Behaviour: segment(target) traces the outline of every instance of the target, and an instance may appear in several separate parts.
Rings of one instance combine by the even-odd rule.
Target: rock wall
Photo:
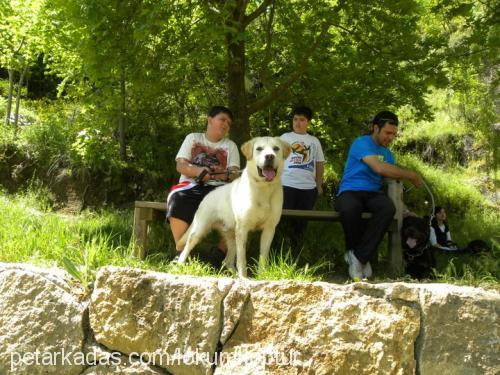
[[[272,282],[180,276],[109,266],[99,270],[91,298],[84,298],[65,272],[57,269],[42,269],[26,265],[0,263],[0,374],[284,374],[496,374],[500,372],[500,337],[498,332],[499,292],[442,284],[415,284],[399,283],[383,284],[355,283],[344,285],[287,281]]]

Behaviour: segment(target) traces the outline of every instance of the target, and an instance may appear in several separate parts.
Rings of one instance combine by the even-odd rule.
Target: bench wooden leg
[[[133,236],[132,240],[134,241],[134,256],[144,259],[147,254],[147,245],[148,229],[149,225],[153,218],[153,210],[150,208],[140,208],[136,207],[134,211],[134,217]]]
[[[404,206],[402,198],[403,192],[402,185],[399,181],[389,180],[388,183],[388,195],[392,200],[396,208],[396,212],[394,218],[396,222],[395,225],[388,234],[388,254],[392,269],[393,275],[398,276],[403,273],[403,261],[401,237],[401,232],[403,217],[403,210]]]
[[[392,273],[396,276],[402,275],[403,271],[402,244],[401,243],[400,228],[395,232],[392,231],[388,233],[388,253],[392,269]]]

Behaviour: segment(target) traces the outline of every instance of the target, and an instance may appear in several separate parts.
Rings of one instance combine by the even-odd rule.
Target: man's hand
[[[416,187],[420,187],[423,183],[422,177],[417,173],[413,171],[410,171],[410,175],[408,178]]]
[[[385,162],[381,162],[376,155],[368,155],[370,156],[365,156],[362,160],[376,173],[384,177],[396,179],[404,179],[408,180],[418,187],[422,185],[423,181],[421,176],[414,171],[399,167]]]

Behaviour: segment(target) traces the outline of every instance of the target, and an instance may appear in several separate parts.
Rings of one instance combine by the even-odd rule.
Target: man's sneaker
[[[364,278],[371,278],[373,273],[372,270],[372,266],[371,268],[370,262],[367,262],[366,264],[362,266],[362,271]]]
[[[349,266],[349,274],[352,280],[359,280],[363,278],[363,266],[361,262],[357,259],[352,250],[350,250],[345,254],[344,258],[347,263]]]

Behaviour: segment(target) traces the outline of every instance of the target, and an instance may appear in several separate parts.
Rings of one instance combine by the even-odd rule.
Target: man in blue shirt
[[[369,261],[375,252],[390,224],[395,213],[394,203],[381,190],[383,177],[398,179],[407,179],[418,187],[423,183],[420,175],[413,171],[394,166],[394,156],[388,148],[396,136],[398,127],[398,117],[390,111],[382,111],[377,114],[372,121],[372,133],[358,138],[352,143],[349,152],[335,205],[336,209],[339,213],[345,236],[346,250],[345,259],[349,266],[349,274],[352,279],[368,278],[372,276],[372,269]],[[361,218],[362,212],[372,212],[372,217],[365,224]]]

